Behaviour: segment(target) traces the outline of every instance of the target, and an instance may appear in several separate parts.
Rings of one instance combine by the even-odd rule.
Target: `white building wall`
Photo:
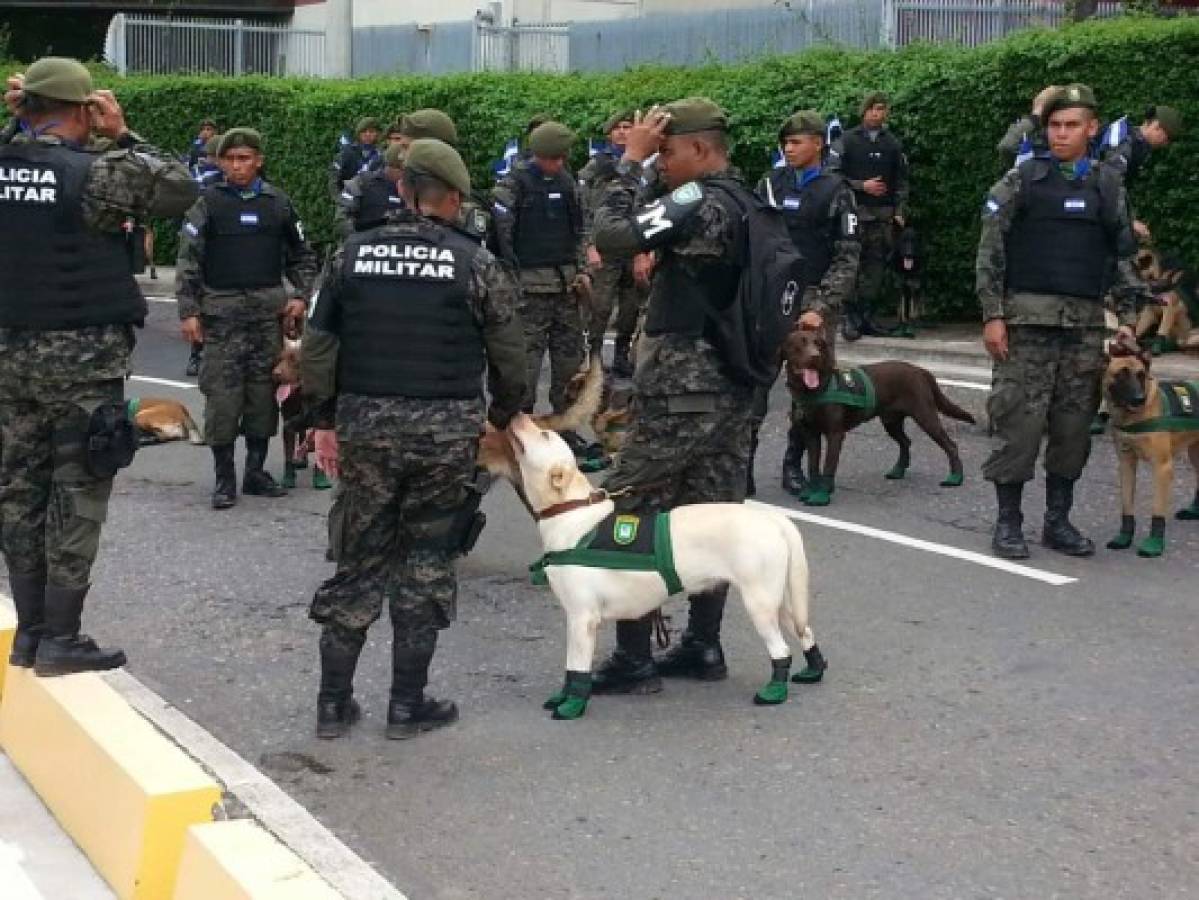
[[[459,22],[471,20],[479,9],[491,9],[487,0],[352,0],[354,27],[360,28],[415,23]],[[502,24],[510,24],[514,17],[524,23],[602,20],[635,16],[642,0],[502,0]],[[296,28],[325,28],[327,3],[322,1],[313,3],[297,3],[293,20]],[[725,0],[725,6],[737,0]]]

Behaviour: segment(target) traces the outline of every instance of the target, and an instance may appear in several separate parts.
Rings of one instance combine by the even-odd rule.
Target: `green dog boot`
[[[897,464],[886,472],[884,476],[887,480],[901,480],[905,478],[907,468]]]
[[[295,470],[288,466],[280,481],[280,485],[287,490],[292,490],[296,488],[297,484],[297,480]]]
[[[580,471],[586,473],[592,473],[604,470],[608,468],[613,464],[610,456],[602,456],[600,457],[591,457],[578,461],[577,465]]]
[[[564,685],[561,691],[545,701],[547,708],[554,700],[558,701],[552,708],[552,719],[568,721],[580,718],[585,714],[592,687],[592,677],[590,672],[579,672],[567,670]]]
[[[1117,535],[1106,544],[1107,549],[1116,551],[1128,549],[1132,545],[1135,532],[1135,520],[1133,516],[1122,516],[1120,529]]]
[[[1199,520],[1199,500],[1197,500],[1189,506],[1177,511],[1175,518],[1179,520],[1190,521]]]
[[[1137,547],[1137,556],[1147,558],[1157,558],[1163,555],[1165,548],[1165,518],[1156,516],[1151,519],[1150,535]]]
[[[814,644],[812,648],[804,653],[806,663],[805,668],[793,675],[791,681],[798,684],[813,684],[821,681],[827,667],[827,663],[817,645]]]
[[[821,507],[830,505],[834,486],[833,480],[822,476],[812,479],[808,492],[802,501],[805,505]]]
[[[312,487],[316,490],[327,490],[333,487],[333,483],[322,469],[318,466],[314,466],[312,481]]]
[[[777,705],[785,702],[788,696],[788,679],[792,660],[790,656],[772,661],[772,671],[771,680],[756,692],[753,698],[754,705]]]
[[[964,482],[964,474],[961,472],[955,472],[950,474],[940,482],[940,486],[945,487],[954,487],[961,486]]]

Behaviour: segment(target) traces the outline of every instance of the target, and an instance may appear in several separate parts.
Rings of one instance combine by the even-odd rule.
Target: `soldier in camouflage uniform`
[[[493,212],[502,258],[518,270],[521,293],[519,316],[524,327],[528,358],[526,411],[533,411],[543,358],[548,350],[551,370],[550,403],[555,413],[565,410],[565,389],[571,377],[578,371],[583,359],[583,325],[576,293],[591,281],[585,266],[586,233],[580,189],[564,165],[575,136],[567,127],[551,121],[539,125],[529,136],[530,160],[518,160],[493,190]],[[582,449],[577,436],[568,436],[577,450]]]
[[[778,135],[786,166],[771,170],[756,187],[759,198],[781,210],[793,242],[804,257],[805,286],[801,306],[800,327],[822,330],[834,356],[840,310],[852,298],[858,271],[860,244],[855,198],[845,179],[837,172],[827,170],[822,163],[825,134],[825,120],[814,110],[802,110],[787,118]],[[782,467],[782,487],[797,497],[805,494],[807,485],[802,473],[804,409],[796,400],[792,402],[787,446]],[[753,444],[756,451],[758,431],[767,411],[768,388],[760,388],[755,397]],[[753,454],[749,469],[749,493],[753,493]]]
[[[729,192],[741,193],[749,203],[748,189],[732,173],[728,159],[727,114],[709,99],[691,97],[652,111],[631,129],[623,158],[596,215],[593,234],[596,247],[607,259],[627,259],[640,252],[657,251],[659,257],[638,350],[632,427],[606,487],[613,491],[629,488],[631,493],[617,502],[627,511],[645,514],[689,503],[743,501],[749,452],[752,387],[729,378],[719,352],[705,336],[706,316],[698,297],[706,296],[713,307],[726,307],[738,286],[740,271],[731,261],[741,238],[741,214]],[[617,623],[618,649],[598,670],[593,687],[596,692],[652,693],[661,689],[660,674],[716,680],[727,675],[719,634],[728,584],[691,596],[689,624],[681,643],[656,664],[650,649],[651,627],[649,619]],[[643,162],[660,148],[658,172],[670,193],[647,205],[637,205]]]
[[[375,170],[382,165],[381,152],[377,145],[381,132],[380,122],[375,117],[364,117],[357,122],[355,129],[355,141],[342,147],[331,164],[329,171],[329,191],[335,202],[346,182],[358,174]]]
[[[1132,335],[1136,300],[1147,291],[1132,268],[1133,240],[1120,172],[1088,158],[1088,143],[1098,130],[1093,92],[1084,85],[1070,85],[1055,92],[1045,103],[1049,156],[1028,158],[993,186],[985,202],[976,267],[977,292],[983,309],[985,347],[994,361],[992,390],[987,406],[995,445],[983,468],[984,476],[996,485],[998,508],[992,548],[1001,558],[1020,559],[1030,555],[1022,531],[1022,486],[1033,477],[1042,435],[1048,434],[1044,463],[1046,474],[1046,509],[1043,545],[1074,556],[1091,556],[1095,546],[1069,522],[1074,486],[1089,456],[1089,426],[1098,406],[1104,359],[1104,299],[1110,272],[1115,271],[1114,295],[1121,331]]]
[[[0,350],[0,527],[18,625],[10,662],[45,675],[113,668],[125,663],[122,651],[101,649],[78,630],[116,469],[130,461],[134,444],[123,400],[123,379],[129,375],[134,326],[143,323],[147,307],[129,268],[123,228],[126,218],[178,217],[191,205],[196,189],[185,166],[127,129],[122,109],[109,91],[93,92],[90,73],[74,59],[44,58],[9,80],[6,100],[17,121],[0,144]],[[93,132],[112,143],[106,152],[83,150]]]
[[[205,397],[204,436],[213,453],[216,481],[212,498],[213,509],[227,509],[236,503],[235,441],[240,433],[245,436],[247,452],[242,489],[245,494],[276,497],[286,493],[264,468],[270,439],[277,430],[278,415],[272,371],[282,347],[283,319],[297,323],[308,307],[302,298],[310,292],[317,268],[316,258],[304,236],[302,225],[287,195],[259,176],[263,161],[261,135],[249,128],[234,128],[223,134],[218,150],[226,180],[206,189],[186,216],[180,235],[176,272],[176,294],[184,339],[206,343],[198,384]]]
[[[406,146],[400,142],[388,146],[383,154],[383,167],[374,171],[360,173],[346,182],[338,196],[335,211],[335,228],[342,241],[356,231],[367,230],[381,225],[391,213],[402,209],[404,204],[397,187],[402,171],[402,162]]]
[[[405,161],[404,192],[409,207],[380,228],[352,235],[331,263],[309,321],[301,380],[308,399],[319,402],[336,395],[335,415],[347,519],[337,574],[317,589],[310,616],[323,626],[320,642],[321,668],[317,730],[321,737],[341,736],[359,713],[351,692],[353,676],[369,625],[379,617],[387,591],[393,628],[393,679],[388,714],[387,737],[406,738],[457,719],[456,705],[423,695],[438,635],[455,617],[456,587],[454,557],[465,549],[465,528],[474,510],[466,504],[485,412],[482,377],[486,363],[492,400],[486,419],[501,429],[518,412],[525,390],[525,355],[519,323],[515,317],[516,283],[492,255],[453,226],[462,197],[470,195],[469,175],[459,155],[444,142],[426,138],[412,143]]]
[[[614,309],[616,313],[616,335],[612,371],[620,377],[631,377],[630,347],[645,292],[634,281],[632,260],[604,261],[592,245],[587,250],[587,260],[593,276],[592,305],[587,324],[590,355],[595,356],[601,353],[606,331]],[[616,165],[623,153],[626,134],[632,125],[633,113],[630,109],[613,113],[603,126],[608,145],[597,152],[578,174],[589,225],[608,185],[616,176]]]

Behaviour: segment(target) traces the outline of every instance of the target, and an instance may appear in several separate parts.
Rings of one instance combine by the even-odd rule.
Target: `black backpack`
[[[730,377],[745,383],[769,386],[777,379],[782,342],[794,327],[799,315],[804,283],[804,259],[790,238],[781,211],[767,204],[734,181],[709,181],[729,202],[724,206],[740,216],[740,242],[734,262],[741,268],[735,297],[729,305],[719,309],[707,304],[708,335],[725,361]]]

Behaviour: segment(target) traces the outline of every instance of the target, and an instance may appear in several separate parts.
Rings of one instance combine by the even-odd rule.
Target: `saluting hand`
[[[658,152],[671,116],[669,112],[656,105],[643,115],[639,110],[635,113],[633,126],[629,130],[625,147],[624,158],[638,163],[643,162],[651,156]]]
[[[122,109],[111,90],[96,90],[89,97],[89,108],[92,124],[92,130],[101,136],[115,140],[128,130]]]

